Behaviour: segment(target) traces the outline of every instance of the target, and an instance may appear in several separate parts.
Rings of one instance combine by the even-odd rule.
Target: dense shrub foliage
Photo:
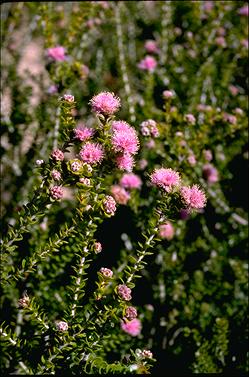
[[[3,374],[155,374],[219,373],[241,375],[248,372],[247,338],[248,282],[247,241],[248,233],[247,198],[248,178],[247,171],[248,149],[247,121],[248,3],[241,1],[84,1],[80,2],[27,2],[5,3],[1,6],[2,28],[1,186],[1,222],[2,226],[1,259],[1,370]]]

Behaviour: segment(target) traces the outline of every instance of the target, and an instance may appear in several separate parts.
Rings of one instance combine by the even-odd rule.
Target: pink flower
[[[211,161],[213,157],[212,152],[211,150],[204,150],[203,153],[204,157],[206,161]]]
[[[132,320],[137,317],[137,312],[136,308],[135,308],[131,306],[130,306],[126,308],[125,312],[125,316],[128,320]]]
[[[159,234],[161,238],[164,238],[168,240],[168,241],[172,239],[174,235],[174,229],[173,225],[169,222],[162,224],[159,226]]]
[[[140,189],[142,184],[142,182],[139,176],[135,174],[131,173],[126,173],[128,174],[124,174],[120,180],[120,185],[125,188],[130,189]]]
[[[237,13],[242,16],[247,16],[248,18],[249,10],[248,3],[247,5],[246,3],[243,7],[239,8]]]
[[[141,354],[143,356],[141,357],[148,358],[153,358],[153,353],[149,350],[143,350]]]
[[[209,13],[213,8],[214,6],[214,1],[205,1],[203,5],[204,12],[205,11]]]
[[[244,113],[242,109],[240,108],[235,108],[235,110],[234,110],[236,114],[242,116]]]
[[[153,139],[150,139],[150,140],[146,142],[145,146],[147,147],[145,148],[151,149],[155,148],[156,143],[155,142]]]
[[[139,148],[139,142],[137,134],[135,130],[130,126],[125,129],[114,129],[114,132],[111,139],[111,142],[113,146],[114,151],[123,153],[136,154]]]
[[[59,171],[55,170],[53,170],[51,174],[53,179],[56,181],[62,180],[61,179],[61,173]]]
[[[64,154],[61,150],[57,149],[55,149],[51,154],[51,156],[54,160],[59,161],[65,160],[64,159]]]
[[[174,93],[173,92],[169,90],[165,90],[164,92],[163,90],[163,96],[165,99],[169,99],[173,97],[174,97]]]
[[[241,41],[241,45],[247,49],[248,49],[249,43],[248,39],[242,39]]]
[[[109,5],[107,1],[97,1],[98,6],[99,5],[104,9],[108,9],[110,5]]]
[[[107,115],[111,115],[118,111],[119,108],[121,104],[120,102],[120,98],[114,95],[114,93],[106,92],[102,92],[97,95],[94,96],[90,101],[91,107],[92,105],[92,110],[93,112],[102,114]]]
[[[157,65],[157,61],[155,60],[153,56],[151,56],[147,55],[138,65],[139,68],[143,70],[148,70],[146,71],[152,72],[154,71]]]
[[[94,19],[90,19],[86,21],[86,25],[89,29],[90,28],[94,27],[95,23],[95,20]]]
[[[226,46],[226,42],[224,37],[222,36],[220,36],[216,38],[215,41],[215,42],[218,46],[223,47],[225,48]]]
[[[119,169],[124,171],[131,172],[133,168],[134,164],[134,159],[131,154],[126,153],[121,155],[120,155],[116,158],[116,162],[117,166]]]
[[[62,198],[63,196],[63,188],[59,186],[54,186],[50,188],[50,194],[53,199],[58,200]]]
[[[193,114],[186,114],[186,117],[185,115],[186,120],[188,123],[193,125],[194,123],[195,125],[196,120]]]
[[[234,96],[236,96],[239,92],[238,88],[237,87],[233,85],[229,85],[228,90],[229,88],[230,93]]]
[[[184,186],[181,188],[181,194],[183,199],[187,206],[191,209],[199,209],[203,208],[206,204],[206,199],[207,201],[205,194],[198,186],[199,185],[193,185],[192,187],[188,187]]]
[[[158,137],[159,135],[159,133],[156,122],[154,120],[150,119],[149,120],[142,122],[140,126],[141,128],[141,132],[143,136],[147,136]]]
[[[82,64],[80,68],[81,76],[81,78],[86,78],[89,74],[89,69],[86,65]]]
[[[108,278],[112,278],[113,274],[113,271],[107,268],[102,267],[100,270],[100,272],[104,277]]]
[[[148,163],[149,162],[145,159],[142,159],[138,161],[139,168],[142,170],[143,170],[147,167]]]
[[[158,168],[160,169],[155,169],[155,170],[151,176],[151,183],[163,189],[167,192],[168,192],[172,191],[173,187],[178,185],[180,182],[180,177],[179,173],[170,168],[169,169],[163,168]]]
[[[226,31],[224,27],[219,27],[217,30],[217,34],[221,36],[225,36],[226,35]]]
[[[237,123],[237,119],[236,116],[232,115],[233,114],[224,113],[223,118],[223,119],[233,125],[235,125]]]
[[[50,94],[54,94],[58,92],[58,88],[57,85],[52,85],[48,88],[47,93]]]
[[[159,53],[160,51],[157,45],[157,42],[154,40],[148,40],[146,41],[144,46],[147,52],[150,53]]]
[[[132,128],[127,122],[120,120],[122,121],[113,121],[112,124],[112,131],[114,132],[118,131],[117,132],[121,131],[120,132],[124,131],[122,132],[129,132]]]
[[[106,214],[112,216],[115,214],[116,210],[116,203],[115,199],[111,196],[110,195],[106,195],[103,201],[103,207]]]
[[[47,53],[48,57],[49,57],[55,61],[64,61],[66,59],[65,52],[65,48],[61,46],[57,46],[52,48],[47,49]]]
[[[75,129],[74,130],[75,138],[81,141],[84,141],[90,139],[93,135],[94,134],[94,130],[83,125],[82,125]]]
[[[130,198],[130,194],[122,187],[118,185],[113,185],[111,188],[111,192],[113,196],[117,203],[124,205],[126,205],[128,201]]]
[[[124,284],[120,285],[118,285],[117,290],[118,295],[124,300],[126,301],[130,301],[132,297],[131,294],[131,289],[129,288]]]
[[[26,294],[24,294],[24,296],[18,300],[18,305],[20,308],[24,308],[29,306],[30,300],[29,296]]]
[[[63,100],[70,103],[74,102],[74,96],[70,94],[65,94],[60,98]]]
[[[78,160],[79,161],[73,161],[71,164],[71,170],[74,172],[78,172],[82,167],[82,162]]]
[[[104,153],[103,148],[100,144],[91,142],[87,142],[82,148],[79,153],[80,156],[83,161],[90,164],[93,164],[101,162],[104,156]]]
[[[188,163],[192,166],[194,166],[196,164],[196,160],[194,155],[189,155],[187,159]]]
[[[89,178],[83,177],[79,179],[79,182],[84,185],[86,186],[90,186],[91,184],[91,182]]]
[[[58,330],[64,332],[62,331],[66,331],[68,330],[68,326],[67,322],[61,321],[57,321],[56,323],[56,327]]]
[[[94,252],[97,254],[101,252],[102,250],[102,246],[100,242],[95,242],[93,246],[94,248]]]
[[[138,319],[136,318],[132,320],[127,322],[122,321],[121,323],[121,327],[123,331],[132,336],[136,336],[140,334],[142,326],[141,323],[142,322]]]
[[[209,183],[216,183],[219,179],[219,177],[217,169],[210,164],[207,164],[203,166],[203,176],[207,181]]]

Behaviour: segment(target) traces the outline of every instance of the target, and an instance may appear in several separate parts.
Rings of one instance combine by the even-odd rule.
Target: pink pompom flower
[[[228,45],[226,45],[226,41],[224,37],[223,36],[219,36],[215,39],[215,43],[219,46],[223,48],[224,48]]]
[[[226,121],[233,125],[235,125],[237,123],[237,119],[235,115],[230,114],[226,113],[224,113],[223,116],[224,121]]]
[[[111,188],[111,192],[114,198],[118,204],[126,205],[130,198],[130,194],[122,187],[118,185],[113,185]]]
[[[120,180],[120,185],[125,188],[128,189],[140,189],[142,184],[142,181],[139,176],[133,173],[126,173],[128,174],[124,174]]]
[[[168,240],[168,241],[172,239],[174,235],[175,231],[173,226],[170,222],[166,222],[166,223],[160,225],[159,228],[159,233],[160,237]]]
[[[249,8],[248,4],[245,4],[244,6],[238,9],[238,14],[242,16],[247,16],[248,18],[249,12]]]
[[[60,186],[54,186],[50,188],[50,194],[53,199],[58,200],[62,198],[64,193],[63,192],[63,188]]]
[[[204,157],[206,161],[211,161],[213,157],[212,152],[211,150],[204,150],[203,153]]]
[[[80,125],[79,127],[73,130],[75,135],[75,139],[77,139],[81,141],[84,141],[89,139],[93,136],[94,132],[94,130],[90,128],[83,125]]]
[[[206,179],[208,183],[215,183],[219,180],[219,176],[218,172],[216,168],[210,164],[207,164],[203,166],[203,175],[204,179]]]
[[[181,195],[185,203],[189,209],[201,209],[205,207],[207,199],[205,193],[200,189],[198,185],[193,185],[192,187],[188,187],[184,186],[181,189]]]
[[[65,52],[65,48],[62,46],[55,46],[57,47],[48,48],[47,51],[47,56],[53,60],[56,61],[64,61],[66,59]]]
[[[112,115],[117,112],[121,104],[120,98],[114,95],[114,93],[106,92],[102,92],[97,95],[94,96],[90,101],[90,103],[92,107],[92,111],[98,114],[98,113],[106,115]]]
[[[91,142],[87,142],[82,148],[79,153],[80,156],[82,160],[83,161],[90,164],[100,163],[104,157],[104,153],[103,148],[100,144]]]
[[[132,320],[127,322],[123,321],[121,323],[121,327],[123,331],[132,336],[136,336],[140,334],[142,328],[141,321],[138,319],[136,318]]]
[[[127,122],[120,120],[116,121],[113,121],[112,124],[112,131],[115,132],[129,132],[132,128]]]
[[[155,169],[151,176],[151,183],[161,188],[167,192],[170,192],[175,186],[179,185],[180,181],[180,177],[179,173],[170,168],[166,169],[167,168],[158,168],[160,169]]]
[[[117,167],[121,170],[129,172],[131,172],[133,168],[134,164],[134,159],[131,154],[127,153],[124,153],[124,154],[117,156],[116,161]]]
[[[188,163],[192,166],[196,165],[196,159],[194,155],[192,154],[188,156],[187,159]]]
[[[160,51],[157,45],[157,42],[154,40],[147,40],[144,45],[145,48],[148,53],[159,53]]]
[[[187,114],[186,113],[185,118],[187,122],[188,123],[192,125],[194,125],[196,121],[196,119],[193,114]]]
[[[163,97],[166,99],[170,99],[174,97],[174,93],[173,92],[169,90],[165,90],[164,92],[163,90]]]
[[[131,127],[130,127],[125,130],[118,130],[116,129],[113,134],[111,140],[112,145],[115,152],[127,153],[132,154],[136,154],[139,148],[139,142],[137,134],[135,130]]]
[[[145,70],[149,72],[153,72],[155,69],[157,65],[157,62],[153,56],[151,56],[147,55],[144,59],[142,59],[138,66],[140,69]]]
[[[149,162],[145,159],[142,159],[138,161],[138,165],[141,170],[143,170],[147,167],[148,163]]]

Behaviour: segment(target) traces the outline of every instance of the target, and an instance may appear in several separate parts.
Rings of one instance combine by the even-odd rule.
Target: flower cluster
[[[115,214],[116,210],[116,203],[115,199],[111,196],[110,195],[106,195],[103,201],[103,205],[105,213],[108,215],[113,216]]]
[[[140,126],[141,128],[141,132],[143,136],[148,136],[155,137],[155,138],[159,136],[159,131],[157,127],[157,125],[155,121],[151,119],[148,120],[144,121],[143,121]]]
[[[131,289],[129,288],[124,284],[117,286],[117,292],[120,298],[121,298],[126,301],[130,301],[132,297],[131,294]]]

